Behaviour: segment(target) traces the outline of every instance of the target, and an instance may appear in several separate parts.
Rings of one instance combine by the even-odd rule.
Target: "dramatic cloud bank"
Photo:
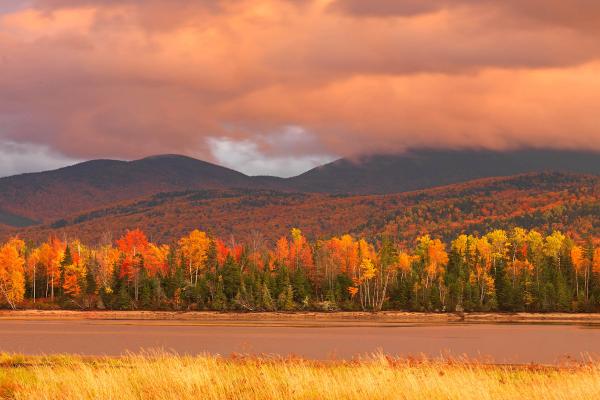
[[[411,147],[474,147],[501,149],[520,147],[600,148],[600,1],[588,0],[246,0],[12,0],[10,6],[0,5],[0,141],[40,145],[69,159],[104,157],[134,158],[156,153],[182,153],[218,162],[249,173],[293,174],[333,157],[372,152],[399,152]]]
[[[0,177],[8,176],[30,172],[37,172],[55,169],[80,162],[82,160],[69,159],[54,153],[46,147],[37,145],[26,144],[0,141]]]

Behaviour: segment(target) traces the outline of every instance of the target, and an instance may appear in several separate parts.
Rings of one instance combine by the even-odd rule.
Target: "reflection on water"
[[[357,322],[299,322],[291,324],[283,322],[243,322],[193,323],[170,321],[68,321],[0,320],[0,351],[31,354],[70,353],[93,355],[118,355],[128,351],[137,352],[144,349],[159,348],[183,354],[197,354],[206,353],[226,355],[237,353],[293,355],[319,359],[347,359],[357,356],[381,351],[391,355],[439,357],[443,356],[476,358],[485,362],[520,363],[553,363],[568,359],[582,360],[600,354],[600,331],[596,325],[530,324],[416,324]]]

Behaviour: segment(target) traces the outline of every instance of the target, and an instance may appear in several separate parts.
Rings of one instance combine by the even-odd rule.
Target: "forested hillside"
[[[286,181],[287,185],[297,191],[320,192],[324,193],[383,194],[404,192],[430,188],[489,177],[496,177],[537,172],[555,172],[600,174],[600,153],[596,152],[536,149],[528,149],[507,151],[414,149],[403,154],[380,154],[341,159],[313,169]]]
[[[235,171],[188,157],[172,155],[163,155],[129,162],[110,160],[95,160],[52,171],[19,175],[0,179],[0,212],[19,216],[32,225],[37,221],[46,222],[72,214],[118,202],[154,194],[160,192],[187,189],[220,189],[234,187],[251,187],[250,178],[245,175]],[[7,225],[20,226],[9,219],[2,219],[0,213],[0,222]]]
[[[499,152],[476,150],[415,150],[404,154],[363,156],[356,159],[343,159],[321,166],[295,177],[283,178],[265,176],[252,177],[230,169],[188,157],[175,155],[156,156],[133,161],[95,160],[52,171],[0,178],[0,225],[19,227],[45,224],[96,209],[111,207],[117,203],[130,202],[163,192],[252,189],[293,193],[318,193],[342,195],[359,195],[392,194],[431,188],[483,178],[538,172],[556,172],[600,174],[600,154],[582,151],[526,150]]]
[[[432,189],[391,195],[350,196],[247,190],[232,190],[169,192],[57,220],[45,226],[18,230],[4,230],[4,237],[17,233],[24,239],[40,242],[52,235],[65,239],[77,237],[89,243],[96,243],[104,237],[118,238],[129,229],[142,228],[153,240],[170,243],[193,229],[200,228],[218,237],[244,242],[258,235],[272,243],[295,226],[302,226],[305,234],[311,241],[347,233],[373,240],[385,235],[401,243],[412,244],[419,235],[427,234],[448,240],[463,232],[478,234],[495,229],[511,229],[515,226],[534,228],[545,234],[561,230],[580,240],[588,236],[600,236],[600,178],[595,176],[553,173],[543,173],[500,178],[491,178]]]

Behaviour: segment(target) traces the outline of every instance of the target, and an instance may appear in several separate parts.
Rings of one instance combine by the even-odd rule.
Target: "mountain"
[[[361,195],[399,193],[430,188],[477,179],[544,171],[600,174],[600,154],[591,152],[547,150],[525,150],[502,152],[471,150],[415,150],[402,155],[375,155],[352,159],[341,159],[311,170],[298,176],[286,179],[266,176],[251,177],[230,169],[188,157],[176,155],[155,156],[133,161],[95,160],[52,171],[14,176],[0,179],[0,224],[17,227],[45,224],[89,211],[166,192],[237,189],[270,190],[292,193],[313,193]]]
[[[288,179],[286,184],[298,191],[332,193],[372,194],[396,193],[429,188],[488,177],[508,176],[526,173],[547,171],[600,174],[600,153],[581,151],[547,150],[520,150],[503,152],[482,150],[429,150],[424,149],[412,151],[401,155],[380,155],[364,156],[357,159],[341,159],[313,169],[296,177]]]
[[[260,236],[272,242],[289,232],[292,227],[299,227],[311,240],[349,233],[374,238],[383,233],[402,243],[411,244],[418,235],[426,233],[449,240],[462,232],[479,233],[499,228],[508,229],[515,226],[538,229],[545,234],[557,229],[570,233],[574,238],[584,238],[588,235],[600,236],[600,177],[591,175],[554,173],[538,173],[498,178],[489,178],[425,190],[387,195],[350,196],[312,193],[295,193],[253,189],[189,191],[162,193],[68,217],[44,226],[18,230],[21,237],[37,241],[44,240],[51,234],[69,238],[77,237],[91,244],[107,237],[117,238],[129,229],[140,228],[156,241],[168,243],[195,229],[200,228],[226,240],[233,238],[242,242]]]
[[[188,157],[173,155],[166,155],[146,158],[134,161],[94,160],[48,172],[24,174],[0,179],[0,222],[10,225],[25,225],[48,221],[86,210],[129,199],[146,196],[160,192],[193,189],[217,189],[251,186],[251,178],[241,173],[226,168]]]

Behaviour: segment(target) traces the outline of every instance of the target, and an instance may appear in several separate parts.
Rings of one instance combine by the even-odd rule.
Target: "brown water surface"
[[[285,355],[292,354],[313,359],[348,359],[358,355],[382,351],[388,354],[404,356],[424,354],[432,358],[443,355],[466,356],[492,362],[513,363],[555,363],[570,357],[578,360],[590,356],[600,355],[600,331],[596,326],[527,324],[414,324],[329,322],[286,324],[264,321],[253,323],[218,322],[210,323],[148,321],[33,320],[0,320],[0,352],[15,352],[29,354],[73,353],[88,355],[119,355],[129,351],[136,352],[146,349],[162,349],[183,354],[198,354],[205,353],[227,355],[238,353]]]

